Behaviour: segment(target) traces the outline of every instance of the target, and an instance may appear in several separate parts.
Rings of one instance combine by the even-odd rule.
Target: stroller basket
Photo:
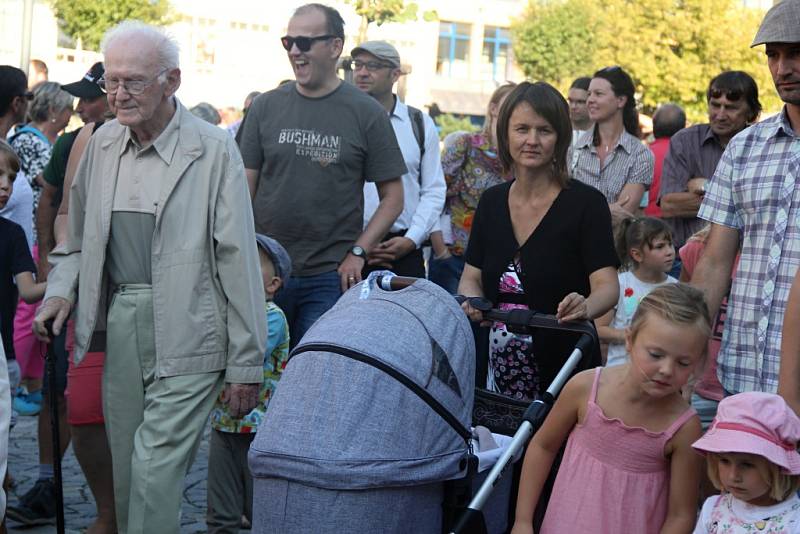
[[[473,426],[485,426],[493,432],[506,435],[513,435],[522,420],[529,403],[524,401],[515,399],[481,388],[476,388],[473,412]]]

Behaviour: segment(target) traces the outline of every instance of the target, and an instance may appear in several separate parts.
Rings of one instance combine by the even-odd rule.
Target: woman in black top
[[[502,308],[523,307],[555,315],[561,321],[595,319],[611,309],[618,299],[617,258],[614,248],[609,209],[604,196],[598,190],[568,178],[566,157],[571,140],[571,127],[567,103],[557,90],[544,82],[526,83],[518,85],[503,104],[498,121],[498,151],[504,167],[513,174],[515,180],[490,188],[484,193],[476,210],[466,255],[466,264],[459,286],[459,293],[468,296],[484,296]],[[506,331],[504,325],[496,323],[491,330],[487,389],[528,401],[546,387],[574,345],[574,340],[560,333],[538,332],[533,336],[516,336]],[[472,320],[480,320],[481,314],[466,302],[463,307]]]

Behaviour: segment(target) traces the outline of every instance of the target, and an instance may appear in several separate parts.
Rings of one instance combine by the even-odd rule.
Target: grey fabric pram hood
[[[462,477],[466,474],[467,443],[438,413],[401,382],[374,366],[318,347],[324,346],[355,350],[397,371],[425,390],[466,428],[470,427],[474,391],[475,351],[472,331],[463,311],[450,294],[431,282],[420,280],[410,287],[390,292],[375,287],[362,299],[363,282],[343,295],[335,306],[320,318],[301,341],[286,368],[249,452],[250,469],[254,477],[275,477],[327,489],[350,490],[419,485]],[[314,350],[300,352],[311,345]]]

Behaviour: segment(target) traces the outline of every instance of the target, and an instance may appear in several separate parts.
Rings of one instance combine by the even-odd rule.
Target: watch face
[[[355,246],[351,248],[351,253],[356,256],[362,257],[362,258],[366,256],[365,250],[361,247],[359,246]]]

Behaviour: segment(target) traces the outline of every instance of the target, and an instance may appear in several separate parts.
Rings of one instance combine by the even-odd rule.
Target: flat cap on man
[[[772,43],[795,43],[800,42],[800,0],[782,0],[771,7],[765,16],[753,41],[751,47],[763,44]]]
[[[368,53],[396,68],[401,68],[401,62],[399,53],[395,47],[386,41],[376,40],[374,41],[367,41],[359,45],[352,50],[350,55],[353,57],[362,52]]]

